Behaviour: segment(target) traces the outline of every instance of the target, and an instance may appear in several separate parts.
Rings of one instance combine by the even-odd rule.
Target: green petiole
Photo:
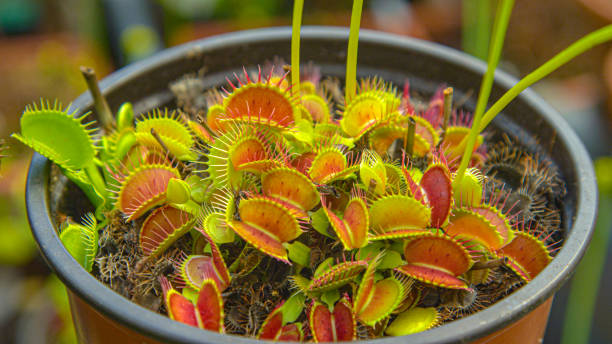
[[[107,196],[106,184],[103,177],[95,163],[85,166],[84,170],[89,179],[91,184],[98,194],[104,198]]]

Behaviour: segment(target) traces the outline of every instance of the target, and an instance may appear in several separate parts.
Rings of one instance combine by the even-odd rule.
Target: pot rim
[[[566,143],[570,161],[578,182],[567,187],[576,187],[576,211],[572,226],[562,248],[548,266],[532,281],[494,305],[475,314],[430,330],[405,337],[387,337],[375,340],[380,344],[404,343],[408,340],[415,343],[431,343],[467,342],[491,333],[513,322],[537,307],[547,299],[568,280],[585,251],[592,234],[597,208],[597,189],[592,163],[584,146],[566,121],[549,105],[528,88],[520,96],[523,101],[536,110],[549,125],[557,131],[558,139]],[[81,267],[64,248],[57,234],[49,212],[48,181],[50,162],[35,152],[31,162],[26,185],[26,203],[29,222],[40,251],[47,263],[73,292],[105,316],[158,340],[180,343],[209,342],[240,344],[256,344],[258,340],[240,336],[230,336],[202,330],[183,324],[137,305],[108,288]],[[290,39],[291,31],[289,27],[259,29],[235,32],[202,39],[165,50],[151,57],[116,71],[101,81],[100,86],[103,92],[108,92],[120,86],[136,75],[168,63],[186,54],[201,53],[212,49],[244,43],[261,43],[269,40]],[[367,42],[414,51],[456,64],[481,75],[486,71],[486,63],[459,51],[438,44],[371,30],[360,30],[360,42]],[[302,28],[301,39],[348,40],[348,28],[319,26]],[[508,89],[518,81],[506,73],[497,70],[495,77],[496,85]],[[87,91],[79,96],[72,105],[72,109],[83,108],[93,101]]]

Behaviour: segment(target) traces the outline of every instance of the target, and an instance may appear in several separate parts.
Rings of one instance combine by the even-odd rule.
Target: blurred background
[[[293,1],[285,0],[0,0],[0,138],[6,138],[17,129],[19,115],[26,105],[43,98],[56,99],[66,104],[87,89],[79,70],[80,65],[92,66],[100,77],[167,47],[225,32],[261,27],[290,25]],[[560,111],[581,136],[596,163],[600,189],[600,214],[593,243],[574,278],[556,295],[544,343],[612,343],[612,258],[607,252],[610,245],[609,235],[612,224],[612,166],[610,135],[610,121],[612,117],[612,44],[606,44],[593,49],[536,85],[534,89]],[[24,208],[24,184],[31,152],[12,139],[6,139],[9,148],[0,152],[3,156],[0,169],[0,338],[1,343],[75,343],[75,338],[63,285],[52,275],[39,255],[30,234]],[[516,0],[500,68],[518,77],[523,76],[583,35],[612,22],[612,0]],[[490,28],[497,0],[366,0],[362,28],[374,29],[428,40],[463,50],[480,58],[486,58]],[[303,25],[331,25],[348,26],[352,1],[306,0]]]

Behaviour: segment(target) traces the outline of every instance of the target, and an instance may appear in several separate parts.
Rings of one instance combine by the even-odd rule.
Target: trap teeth
[[[509,244],[504,246],[501,250],[502,255],[508,259],[508,266],[514,270],[522,279],[528,282],[537,276],[547,265],[552,259],[547,248],[541,240],[530,234],[525,232],[516,232],[514,238]]]
[[[431,211],[431,218],[430,223],[432,228],[441,228],[446,222],[450,214],[453,203],[451,178],[447,166],[440,164],[433,164],[425,171],[420,181],[420,185],[424,190],[428,199]]]
[[[117,194],[117,200],[116,205],[124,214],[128,216],[128,221],[136,219],[140,217],[146,212],[156,206],[163,204],[166,199],[166,192],[169,181],[173,178],[181,178],[178,170],[166,164],[144,164],[128,172],[124,175],[117,177],[120,184]]]
[[[171,319],[199,328],[217,332],[223,332],[224,315],[223,308],[223,300],[215,282],[210,279],[204,280],[197,295],[195,304],[187,298],[176,291],[164,276],[160,280],[164,294],[164,299],[168,314]]]
[[[374,274],[381,256],[380,254],[370,264],[360,283],[355,300],[355,316],[362,322],[370,326],[374,326],[378,322],[386,317],[397,308],[403,300],[410,285],[401,282],[394,277],[390,277],[377,282],[374,281]]]
[[[350,176],[356,171],[358,170],[359,166],[353,162],[350,162],[342,151],[335,147],[330,147],[317,153],[311,164],[308,172],[311,179],[318,184],[329,184],[335,180]]]
[[[350,200],[346,206],[342,218],[338,217],[325,203],[325,199],[323,199],[323,209],[333,229],[346,250],[356,249],[362,247],[367,244],[367,233],[369,226],[369,218],[367,206],[361,198],[355,197]]]
[[[495,251],[500,249],[504,243],[504,239],[498,231],[497,227],[484,217],[475,212],[455,209],[453,215],[450,220],[450,224],[444,229],[448,235],[455,236],[468,240],[472,240],[485,247],[490,251]]]
[[[388,233],[396,230],[411,229],[427,229],[431,218],[431,210],[413,197],[402,195],[388,195],[373,201],[369,208],[370,222],[370,228],[377,233]]]
[[[299,236],[302,232],[294,212],[281,203],[269,198],[255,196],[255,197],[241,201],[238,210],[241,221],[232,220],[227,223],[232,229],[246,241],[264,253],[288,263],[287,252],[282,244],[293,240]]]
[[[302,340],[303,336],[301,325],[297,323],[285,324],[283,304],[281,304],[274,309],[266,318],[260,328],[257,338],[261,339],[283,341],[289,341],[298,342]]]
[[[308,211],[314,208],[319,202],[319,193],[315,186],[305,175],[294,169],[280,167],[271,169],[262,175],[261,179],[262,187],[262,192],[267,196],[279,199],[291,204],[303,211]]]
[[[360,273],[366,269],[368,262],[363,260],[361,261],[354,261],[344,262],[333,266],[319,275],[315,277],[306,290],[309,292],[321,292],[336,289],[348,283],[356,278]]]
[[[179,238],[190,230],[195,222],[195,218],[190,214],[182,210],[175,208],[170,205],[165,205],[154,210],[143,223],[141,229],[139,237],[139,245],[146,257],[157,256],[165,250]]]
[[[227,121],[244,122],[268,126],[272,128],[282,129],[291,127],[294,123],[297,116],[296,98],[286,90],[274,85],[267,83],[255,83],[249,82],[234,90],[223,102],[224,112]]]
[[[398,272],[406,275],[422,282],[446,288],[455,289],[467,289],[468,287],[466,283],[458,277],[469,269],[473,263],[468,251],[460,243],[453,239],[442,234],[422,234],[411,237],[404,247],[404,254],[407,264],[395,269]]]

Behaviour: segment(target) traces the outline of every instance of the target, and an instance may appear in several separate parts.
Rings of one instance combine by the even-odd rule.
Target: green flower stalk
[[[482,132],[501,110],[520,94],[523,90],[537,82],[559,68],[579,55],[598,45],[612,40],[612,25],[608,25],[585,36],[571,45],[544,64],[523,78],[514,86],[509,90],[484,114],[478,131]]]
[[[345,97],[347,103],[356,93],[356,80],[357,58],[358,46],[359,32],[362,10],[363,4],[363,0],[354,0],[351,17],[348,48],[347,54],[346,79],[346,84]]]
[[[498,5],[493,31],[493,35],[491,40],[487,70],[483,78],[475,112],[471,131],[467,138],[467,144],[459,167],[455,181],[460,182],[464,174],[470,160],[479,132],[480,122],[486,107],[493,83],[495,70],[499,62],[500,57],[510,16],[514,5],[514,0],[504,0]]]
[[[304,0],[295,0],[294,4],[292,26],[291,54],[291,79],[293,87],[295,93],[299,94],[300,74],[300,35],[302,19],[303,5]]]
[[[585,36],[571,45],[522,79],[514,86],[509,90],[485,112],[478,126],[476,126],[476,121],[474,121],[473,127],[473,131],[482,132],[491,121],[513,100],[524,90],[547,76],[579,55],[596,46],[612,40],[612,25],[608,25]],[[460,145],[468,143],[469,136],[463,140]]]
[[[490,39],[490,34],[492,23],[490,13],[495,3],[490,0],[464,0],[462,3],[462,50],[480,59],[487,60],[488,46]]]

